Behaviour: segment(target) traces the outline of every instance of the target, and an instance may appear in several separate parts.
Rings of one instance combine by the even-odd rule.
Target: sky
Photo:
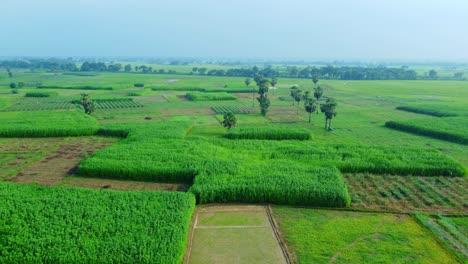
[[[55,0],[2,0],[0,4],[2,32],[0,42],[0,56],[114,56],[193,57],[290,59],[371,60],[383,59],[402,60],[447,60],[468,61],[468,0],[244,0]]]

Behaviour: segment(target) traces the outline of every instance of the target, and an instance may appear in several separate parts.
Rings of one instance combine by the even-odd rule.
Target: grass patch
[[[130,262],[149,263],[181,263],[186,247],[189,225],[194,210],[195,200],[192,195],[186,193],[172,192],[123,192],[68,188],[55,188],[5,183],[0,183],[1,214],[0,221],[1,230],[0,243],[0,263],[16,263],[20,262],[35,263],[126,263]]]
[[[151,89],[143,89],[139,90],[133,90],[128,92],[127,95],[130,96],[143,96],[149,93],[150,91],[151,93]]]
[[[340,263],[404,263],[408,262],[417,263],[458,263],[453,257],[432,238],[430,234],[414,221],[411,217],[404,215],[365,213],[344,211],[332,211],[294,208],[274,207],[273,214],[278,222],[288,244],[295,253],[298,263],[329,263],[334,260]]]

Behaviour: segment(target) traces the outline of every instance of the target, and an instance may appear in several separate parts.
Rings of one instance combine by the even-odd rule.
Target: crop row
[[[468,119],[464,117],[448,117],[446,118],[433,118],[421,119],[402,121],[390,121],[386,122],[385,126],[394,129],[407,132],[453,142],[468,145],[468,130],[466,129],[468,126]]]
[[[99,109],[107,109],[126,108],[134,108],[143,107],[143,105],[130,99],[123,99],[111,101],[101,100],[97,99],[95,100],[96,104],[96,108]]]
[[[235,100],[239,99],[235,96],[226,92],[190,92],[192,93],[187,93],[186,96],[189,100],[194,101],[209,101],[228,100]]]
[[[123,192],[68,188],[40,187],[36,185],[20,185],[8,183],[0,183],[0,225],[1,229],[0,244],[0,263],[160,263],[177,264],[181,263],[185,252],[189,226],[195,205],[195,200],[192,194],[176,192]]]
[[[77,108],[75,107],[77,106],[69,102],[46,102],[32,101],[28,101],[22,102],[20,101],[3,110],[4,111],[26,111],[47,110],[61,110]]]
[[[398,176],[388,175],[388,176],[361,174],[349,174],[345,176],[352,199],[353,207],[359,207],[379,209],[388,209],[400,211],[410,211],[445,212],[454,213],[463,212],[464,208],[468,205],[462,198],[468,185],[468,180],[464,177],[430,177]]]
[[[399,106],[395,109],[399,110],[416,113],[433,116],[438,117],[445,117],[458,116],[460,112],[461,109],[454,109],[450,107],[446,106],[432,105],[420,105],[416,106]]]
[[[40,85],[36,87],[39,89],[68,89],[87,90],[113,90],[113,87],[109,87],[93,86],[78,86],[52,85]]]
[[[67,111],[54,112],[50,111],[33,111],[29,112],[0,112],[0,137],[50,137],[73,136],[93,135],[97,132],[99,125],[96,119],[81,112]]]
[[[285,125],[275,124],[268,124],[268,126],[264,126],[254,125],[238,127],[231,129],[225,136],[226,138],[233,139],[251,139],[274,140],[310,140],[312,136],[311,132],[305,128],[301,127],[297,127]]]
[[[25,97],[53,97],[58,96],[58,93],[56,92],[27,92],[25,95]]]
[[[216,106],[211,109],[217,114],[223,114],[231,112],[231,113],[238,114],[244,114],[251,113],[255,111],[256,110],[251,107],[241,106]]]

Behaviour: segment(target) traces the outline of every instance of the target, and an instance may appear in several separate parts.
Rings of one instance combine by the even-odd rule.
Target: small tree
[[[10,83],[9,87],[10,85],[10,88],[14,89],[17,88],[17,87],[16,83]]]
[[[299,112],[299,106],[300,102],[303,98],[302,91],[299,89],[297,89],[295,95],[294,99],[297,103],[298,107],[297,111],[297,115]]]
[[[246,78],[244,81],[245,84],[247,88],[249,87],[251,83],[251,79],[250,78]],[[255,90],[253,87],[252,92],[252,107],[254,107],[255,97]]]
[[[267,79],[260,75],[256,75],[254,79],[259,89],[258,91],[259,97],[257,97],[257,101],[259,102],[261,110],[261,115],[265,116],[267,112],[270,105],[270,101],[267,95],[269,89],[270,83]]]
[[[319,101],[322,96],[324,91],[323,90],[320,86],[318,86],[314,88],[314,96],[316,100],[317,105],[316,110],[317,108],[317,115],[318,113],[319,103],[320,105]]]
[[[224,114],[224,120],[222,122],[224,127],[231,129],[231,128],[236,126],[237,120],[235,116],[232,112],[229,112]]]
[[[334,116],[336,116],[337,113],[336,112],[337,103],[335,99],[330,97],[330,98],[327,99],[325,103],[320,106],[321,111],[324,113],[325,117],[325,129],[329,130],[333,130],[331,127],[331,121]]]
[[[133,67],[129,64],[127,64],[126,66],[125,64],[124,71],[127,72],[131,72],[132,68]]]
[[[299,86],[295,85],[291,87],[290,90],[290,96],[292,97],[293,101],[293,107],[294,105],[295,99],[297,95],[298,87]]]
[[[90,115],[95,112],[95,102],[90,99],[88,94],[82,92],[80,102],[84,109],[86,114]]]
[[[312,79],[312,80],[314,84],[314,86],[316,86],[319,80],[318,80],[317,76],[314,76]]]
[[[437,72],[433,69],[430,70],[428,76],[429,74],[429,78],[433,79],[437,79]]]
[[[304,105],[305,111],[309,113],[309,123],[311,123],[311,114],[316,110],[317,106],[315,98],[310,96],[310,92],[308,91],[306,91],[304,95]]]
[[[278,82],[276,77],[274,77],[270,80],[272,81],[270,82],[273,89],[273,94],[274,94],[276,89],[276,85]]]

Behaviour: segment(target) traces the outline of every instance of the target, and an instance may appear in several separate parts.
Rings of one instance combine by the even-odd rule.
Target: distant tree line
[[[401,68],[380,66],[373,67],[351,66],[324,66],[320,67],[312,66],[289,66],[279,70],[269,66],[261,67],[253,66],[249,67],[222,69],[209,69],[205,67],[193,67],[188,74],[194,75],[244,77],[254,78],[259,75],[269,78],[314,78],[340,80],[405,80],[428,79],[440,79],[436,71],[433,69],[421,76],[418,76],[417,72],[405,66]],[[129,72],[149,74],[177,74],[176,70],[158,69],[145,65],[137,66],[133,66],[129,64],[96,62],[92,62],[84,61],[79,68],[73,61],[65,59],[33,59],[29,60],[10,60],[0,61],[0,67],[6,68],[9,75],[12,75],[10,68],[37,69],[47,69],[53,71],[69,71],[74,72],[79,71],[86,72],[90,71],[101,72]],[[457,72],[449,79],[460,80],[465,80],[463,72]],[[187,74],[186,72],[179,74]]]

